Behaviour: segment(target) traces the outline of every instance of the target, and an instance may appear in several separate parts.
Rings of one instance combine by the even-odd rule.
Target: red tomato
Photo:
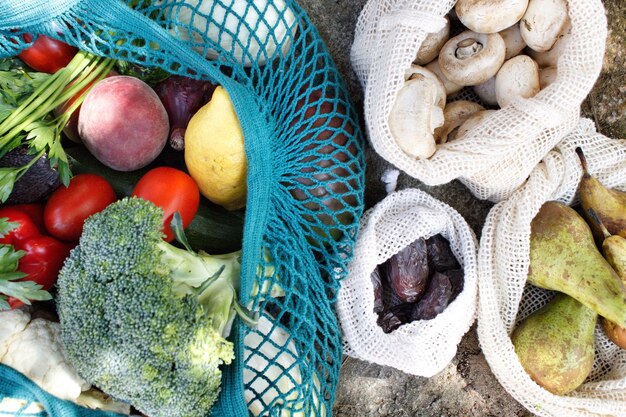
[[[72,178],[68,187],[61,187],[54,192],[49,199],[44,209],[44,223],[49,234],[61,240],[73,242],[78,240],[82,232],[84,221],[91,215],[101,211],[117,199],[115,193],[108,181],[98,175],[90,174],[81,174]]]
[[[16,209],[21,211],[28,215],[31,219],[40,232],[44,232],[45,228],[43,220],[43,211],[44,209],[43,204],[37,203],[31,203],[29,204],[21,204],[17,205],[7,206],[5,207]]]
[[[43,290],[50,290],[54,285],[57,280],[59,272],[62,267],[65,260],[69,255],[72,245],[61,242],[49,236],[36,236],[15,248],[25,252],[19,262],[18,267],[19,271],[28,275],[19,281],[31,281],[41,285]],[[6,299],[12,309],[18,308],[24,305],[22,301],[10,296]]]
[[[29,215],[21,210],[11,207],[2,207],[0,210],[0,218],[5,218],[10,222],[18,225],[6,235],[0,239],[0,244],[5,244],[18,245],[40,234],[40,230],[36,226]]]
[[[49,73],[51,74],[66,66],[76,54],[78,49],[63,42],[48,37],[40,34],[33,44],[28,48],[22,51],[18,56],[29,66],[37,71]],[[28,42],[32,41],[32,35],[28,34],[24,34],[24,40]]]
[[[189,175],[182,171],[168,167],[158,167],[147,172],[139,181],[132,192],[132,196],[139,197],[152,202],[164,210],[164,226],[165,240],[169,242],[173,240],[174,236],[170,224],[175,212],[179,212],[181,216],[184,229],[190,224],[198,209],[200,198],[199,188],[193,179]]]

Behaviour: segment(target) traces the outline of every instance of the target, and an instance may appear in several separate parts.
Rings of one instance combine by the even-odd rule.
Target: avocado
[[[6,204],[25,204],[38,202],[46,198],[62,184],[57,171],[51,167],[47,155],[44,155],[28,169],[20,179],[15,184]],[[29,147],[26,145],[21,145],[9,152],[0,159],[0,167],[18,167],[23,166],[30,162],[35,155],[29,154]]]

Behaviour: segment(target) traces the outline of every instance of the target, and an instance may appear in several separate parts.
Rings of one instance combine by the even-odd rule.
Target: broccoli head
[[[234,357],[233,344],[225,339],[238,306],[235,289],[238,284],[240,269],[240,253],[212,256],[177,248],[163,241],[162,225],[163,211],[151,203],[137,198],[126,198],[115,203],[87,220],[78,246],[73,250],[60,273],[58,284],[57,307],[61,324],[62,346],[69,360],[83,378],[115,398],[128,402],[144,413],[153,417],[206,416],[219,394],[221,379],[221,366],[230,363]]]

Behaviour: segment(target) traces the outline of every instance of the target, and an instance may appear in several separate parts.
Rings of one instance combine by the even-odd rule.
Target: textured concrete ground
[[[444,416],[500,417],[529,416],[528,412],[503,390],[491,372],[482,354],[474,327],[462,341],[455,359],[443,372],[429,379],[411,376],[389,367],[383,367],[345,357],[333,415],[340,417],[392,416],[396,417],[413,416],[427,417]],[[604,0],[609,22],[609,35],[603,73],[583,106],[583,115],[594,119],[600,132],[613,138],[626,138],[626,2],[622,0]],[[357,17],[367,0],[300,0],[328,45],[338,67],[345,79],[357,108],[362,108],[362,97],[359,84],[350,66],[349,52]],[[458,210],[479,236],[491,204],[474,198],[464,186],[457,182],[438,187],[428,187],[402,174],[399,180],[399,188],[415,187],[425,190]],[[369,207],[381,198],[384,192],[378,180],[381,173],[390,165],[368,149],[367,156],[367,175],[366,202]]]

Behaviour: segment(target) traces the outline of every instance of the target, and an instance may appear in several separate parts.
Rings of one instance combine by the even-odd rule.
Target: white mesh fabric
[[[482,234],[479,253],[479,287],[478,332],[481,347],[494,374],[506,390],[529,410],[541,416],[626,416],[626,351],[617,347],[605,337],[599,325],[596,331],[596,357],[592,373],[580,388],[566,396],[556,396],[535,384],[525,372],[518,360],[509,336],[517,322],[542,306],[552,297],[550,293],[526,284],[529,261],[530,223],[545,201],[558,200],[568,204],[573,203],[582,172],[575,148],[581,146],[588,161],[590,173],[598,178],[605,186],[626,190],[626,140],[609,139],[595,132],[592,122],[583,118],[575,130],[552,150],[532,172],[527,182],[507,200],[497,204],[488,215]]]
[[[516,101],[491,116],[461,139],[438,146],[438,150],[431,158],[415,160],[405,154],[395,142],[387,122],[397,93],[402,86],[405,69],[409,67],[428,32],[434,32],[444,26],[443,18],[454,5],[455,0],[370,0],[362,11],[357,24],[351,55],[352,64],[364,88],[364,110],[369,139],[376,152],[399,169],[429,185],[439,185],[458,178],[479,198],[499,201],[506,198],[525,181],[534,167],[578,122],[580,105],[591,89],[601,70],[607,33],[606,18],[601,0],[568,0],[570,18],[572,25],[572,36],[558,62],[558,76],[556,81],[533,98]]]
[[[336,307],[344,335],[345,354],[367,361],[396,368],[407,373],[424,376],[431,376],[442,370],[455,355],[458,343],[474,321],[477,299],[476,239],[473,232],[462,217],[455,210],[421,191],[412,189],[391,193],[362,217],[353,259],[349,266],[349,275],[342,282]],[[377,324],[377,315],[374,311],[374,290],[370,275],[377,266],[420,237],[427,238],[439,233],[449,241],[454,254],[464,270],[464,288],[455,300],[434,319],[417,321],[403,325],[386,335]]]

